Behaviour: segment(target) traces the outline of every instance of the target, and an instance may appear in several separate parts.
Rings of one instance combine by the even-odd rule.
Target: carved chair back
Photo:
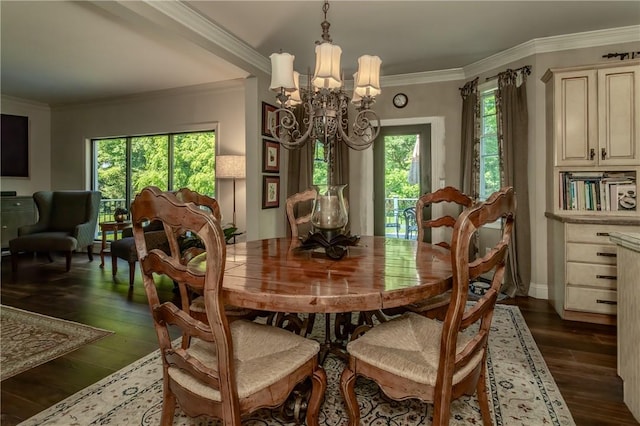
[[[433,219],[424,220],[424,209],[437,203],[454,203],[463,208],[469,208],[473,203],[473,199],[454,187],[449,186],[439,189],[433,192],[422,195],[418,200],[416,204],[416,218],[418,227],[417,241],[425,241],[425,230],[430,229],[444,227],[452,229],[456,221],[456,217],[449,215],[445,215],[441,217]],[[450,243],[443,241],[436,244],[442,247],[450,249]]]

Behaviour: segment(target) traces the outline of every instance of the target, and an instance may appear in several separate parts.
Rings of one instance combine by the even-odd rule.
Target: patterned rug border
[[[21,309],[5,305],[0,305],[0,317],[6,319],[9,315],[13,319],[17,317],[26,324],[49,332],[64,333],[69,336],[68,340],[47,351],[30,354],[18,360],[12,359],[8,370],[5,348],[9,344],[7,334],[4,329],[1,336],[2,344],[0,350],[0,357],[2,364],[0,375],[0,380],[4,380],[72,352],[87,344],[91,343],[110,335],[115,332],[84,324]]]
[[[157,350],[28,419],[20,426],[84,424],[112,424],[116,415],[118,422],[123,421],[127,424],[153,424],[159,422],[162,386],[161,369],[159,365],[159,352]],[[518,307],[509,305],[498,305],[497,310],[505,311],[505,316],[513,325],[516,340],[521,347],[525,359],[522,368],[530,368],[532,376],[529,383],[541,392],[536,398],[547,411],[537,418],[520,393],[509,393],[509,384],[496,377],[496,369],[506,369],[505,365],[500,366],[500,350],[490,351],[488,369],[488,385],[495,425],[527,425],[544,423],[559,426],[575,426],[572,416],[548,368]],[[401,417],[385,420],[375,417],[367,423],[364,411],[362,420],[367,424],[383,425],[430,425],[432,405],[417,402],[402,410],[413,410],[413,417]],[[451,425],[479,424],[479,414],[474,395],[453,402]],[[328,387],[321,415],[321,425],[340,425],[344,424],[335,405],[342,396],[330,394]],[[174,425],[219,425],[214,421],[200,419],[189,420],[177,409]],[[270,415],[242,420],[248,425],[262,425],[285,424]],[[330,355],[324,365],[327,372],[341,361]],[[368,394],[359,398],[360,405],[371,402],[364,399],[373,397],[379,404],[381,398]],[[110,398],[109,404],[98,404],[91,397]],[[112,388],[123,385],[118,381],[129,379],[124,388],[116,394]],[[520,411],[506,412],[504,404],[512,408],[516,405]],[[520,369],[518,365],[510,366],[510,374],[515,374]],[[508,358],[514,355],[507,349],[507,354],[501,356]],[[462,414],[453,414],[462,407]],[[179,344],[180,339],[175,339],[174,344]],[[390,407],[398,407],[392,401]],[[381,401],[384,405],[390,401]]]

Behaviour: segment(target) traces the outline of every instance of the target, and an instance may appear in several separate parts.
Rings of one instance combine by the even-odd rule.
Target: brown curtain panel
[[[479,196],[480,178],[480,105],[480,98],[478,94],[478,78],[468,82],[460,89],[463,102],[462,107],[461,150],[461,175],[460,188],[462,192],[468,195],[476,202]],[[471,259],[475,258],[479,249],[479,234],[477,233],[470,242],[469,253]]]
[[[332,181],[336,184],[346,184],[347,186],[343,192],[345,199],[349,201],[349,182],[350,184],[349,175],[349,154],[350,148],[344,143],[337,140],[335,142],[335,154]],[[348,124],[349,116],[348,111],[345,114],[342,124],[344,130],[348,135]]]
[[[314,147],[313,143],[308,142],[299,148],[288,150],[287,185],[287,197],[303,191],[311,187],[313,183],[312,180],[313,167]],[[296,216],[302,216],[310,212],[312,208],[312,203],[299,203],[296,207],[297,211]],[[297,121],[303,126],[304,110],[303,105],[299,105],[294,111]],[[290,236],[291,230],[287,225],[287,235]],[[302,128],[300,133],[305,133]]]
[[[478,78],[468,82],[460,89],[463,102],[462,108],[461,149],[461,176],[460,187],[461,191],[470,196],[476,201],[479,195],[480,143],[479,135],[480,133],[480,108],[478,92]]]
[[[518,71],[508,70],[498,75],[498,89],[496,98],[499,123],[498,133],[501,167],[502,172],[501,181],[501,186],[513,186],[517,199],[517,213],[511,243],[509,247],[508,268],[502,291],[510,296],[519,295],[526,296],[529,290],[531,277],[531,240],[528,185],[528,118],[526,84],[526,77],[530,72],[530,67],[525,67]]]

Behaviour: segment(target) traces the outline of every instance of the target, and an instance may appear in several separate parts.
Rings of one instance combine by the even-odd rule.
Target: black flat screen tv
[[[1,160],[0,169],[0,176],[7,177],[29,177],[29,134],[28,130],[29,124],[29,119],[25,116],[21,116],[5,114],[1,114],[0,129],[1,134],[0,145],[0,156]]]

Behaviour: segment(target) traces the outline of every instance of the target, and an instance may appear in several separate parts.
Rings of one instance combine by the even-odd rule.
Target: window
[[[328,184],[328,177],[329,171],[328,169],[329,163],[325,157],[325,145],[317,141],[314,145],[313,174],[312,183],[314,185],[321,185]]]
[[[93,189],[103,192],[99,215],[99,221],[113,220],[113,213],[116,208],[121,207],[128,209],[136,194],[146,186],[154,185],[163,190],[176,190],[183,187],[188,187],[193,190],[211,196],[215,196],[215,131],[196,132],[99,139],[92,139],[92,165]]]
[[[496,87],[493,87],[489,89],[481,91],[480,108],[481,121],[480,146],[480,181],[479,196],[480,200],[485,200],[494,192],[500,189],[500,168],[497,129]]]

